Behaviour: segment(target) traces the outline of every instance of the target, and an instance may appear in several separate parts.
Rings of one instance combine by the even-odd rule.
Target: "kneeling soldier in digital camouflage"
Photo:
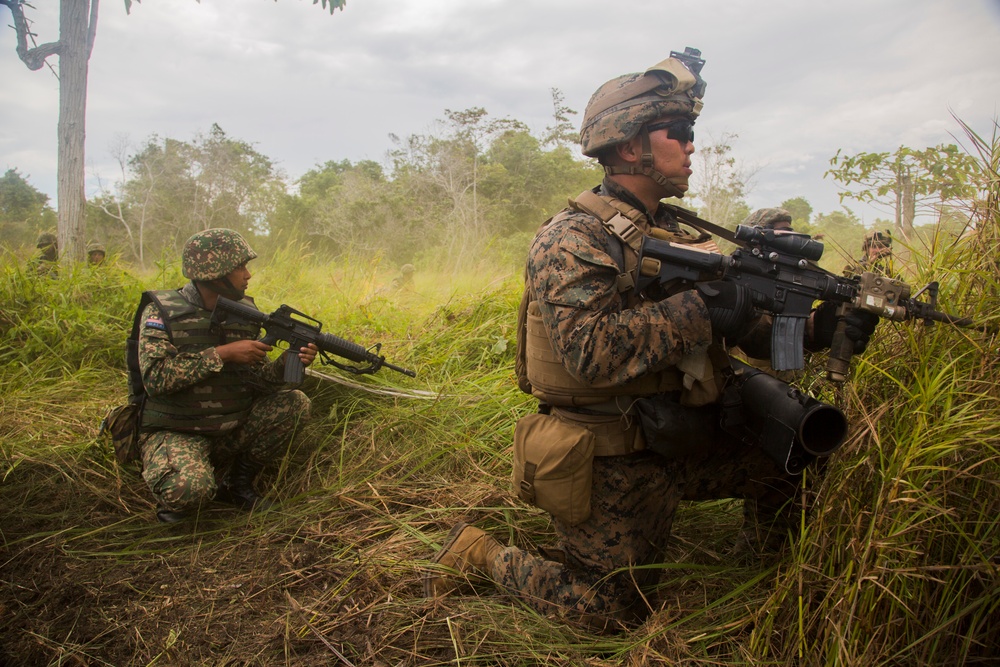
[[[749,446],[719,431],[722,372],[730,362],[724,346],[737,344],[756,357],[769,358],[770,318],[757,316],[748,287],[729,281],[654,286],[637,294],[637,244],[645,234],[699,247],[707,238],[682,229],[675,210],[660,199],[684,196],[692,170],[693,126],[702,108],[701,53],[689,48],[643,72],[617,77],[599,88],[588,103],[580,135],[584,155],[597,158],[607,173],[602,185],[581,194],[541,229],[530,248],[518,330],[518,377],[521,388],[539,398],[539,412],[519,419],[514,436],[514,492],[523,500],[549,512],[559,543],[542,554],[503,544],[476,527],[458,523],[422,575],[426,596],[442,596],[471,581],[486,579],[541,612],[608,632],[645,619],[653,609],[648,593],[657,581],[679,501],[744,498],[744,539],[758,547],[793,530],[800,477],[787,472],[758,447]],[[834,303],[812,312],[804,345],[814,349],[830,345],[836,320]],[[856,327],[856,349],[862,349],[875,324],[870,320]],[[656,429],[644,422],[651,406],[670,418]]]
[[[182,260],[183,275],[192,281],[180,289],[151,292],[152,302],[141,314],[138,359],[147,400],[143,409],[140,443],[144,478],[158,503],[157,519],[167,524],[185,519],[213,498],[243,509],[266,509],[273,504],[255,491],[252,482],[265,465],[282,455],[299,423],[308,417],[311,402],[305,394],[283,383],[284,356],[295,353],[307,367],[318,353],[314,345],[287,352],[270,362],[266,353],[273,348],[257,340],[260,331],[254,326],[211,323],[212,312],[220,295],[253,307],[253,300],[245,294],[251,276],[246,264],[257,255],[237,232],[227,229],[211,229],[194,234],[185,244]]]

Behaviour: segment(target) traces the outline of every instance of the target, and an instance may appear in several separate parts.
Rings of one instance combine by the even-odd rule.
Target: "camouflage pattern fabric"
[[[797,481],[786,474],[758,448],[751,448],[727,438],[703,449],[704,454],[670,461],[651,453],[595,458],[591,517],[574,527],[554,518],[559,548],[547,558],[512,547],[504,548],[490,564],[491,578],[503,591],[520,598],[542,614],[554,615],[601,630],[613,630],[620,625],[641,622],[651,611],[642,597],[659,580],[659,569],[641,567],[663,562],[675,512],[681,500],[697,501],[721,498],[746,498],[744,514],[748,524],[768,530],[783,538],[793,528]]]
[[[782,208],[762,208],[753,212],[744,219],[741,224],[747,226],[758,227],[768,229],[787,230],[791,230],[791,224],[792,220],[790,212]]]
[[[36,241],[36,248],[45,248],[49,246],[57,247],[57,239],[56,235],[50,232],[45,232],[40,234]]]
[[[617,291],[617,278],[623,265],[621,243],[604,230],[599,220],[585,213],[573,212],[561,220],[546,226],[531,245],[528,260],[529,285],[538,299],[542,317],[555,351],[575,378],[589,384],[599,380],[625,384],[641,376],[675,366],[685,354],[707,349],[712,335],[708,312],[701,298],[690,289],[660,301],[646,301],[631,309],[626,309],[623,295]],[[643,210],[642,204],[607,178],[602,186],[603,192]],[[646,223],[675,231],[677,223],[667,216],[660,216]]]
[[[559,544],[559,558],[544,558],[509,546],[491,562],[492,579],[504,590],[523,599],[542,613],[559,615],[601,629],[642,620],[649,612],[639,591],[657,580],[658,570],[639,567],[662,561],[679,501],[743,497],[752,525],[781,523],[779,509],[795,496],[798,480],[788,476],[761,451],[735,442],[729,437],[706,434],[697,454],[671,460],[649,452],[595,458],[591,517],[574,527],[554,518]],[[690,288],[659,301],[643,300],[629,308],[617,287],[622,245],[603,229],[598,219],[583,213],[574,213],[543,228],[528,253],[528,285],[539,301],[544,325],[556,352],[571,373],[583,382],[612,381],[619,384],[676,365],[686,353],[705,349],[712,341],[711,323],[704,303]],[[644,210],[640,202],[608,178],[601,191]],[[645,224],[673,230],[677,224],[660,208]]]
[[[697,118],[701,110],[705,86],[704,79],[690,71],[677,59],[669,58],[644,72],[628,74],[613,78],[600,86],[591,97],[586,107],[581,127],[580,139],[582,154],[596,158],[604,149],[629,140],[638,134],[643,125],[654,119],[664,116],[675,115]]]
[[[182,511],[196,508],[214,497],[220,481],[235,457],[241,455],[256,463],[266,464],[280,457],[287,446],[298,424],[309,417],[310,399],[300,390],[290,390],[265,396],[255,401],[247,417],[236,430],[218,437],[209,437],[196,434],[161,431],[145,434],[140,442],[143,465],[142,475],[160,506],[171,511]]]
[[[215,228],[196,233],[186,241],[182,254],[182,274],[190,280],[211,281],[223,277],[250,260],[258,256],[239,233],[233,230],[224,228]]]
[[[37,276],[55,278],[58,274],[58,251],[56,245],[45,245],[40,247],[40,252],[31,259],[28,264],[27,269],[29,273]]]
[[[166,509],[178,511],[198,505],[214,495],[216,488],[215,473],[220,464],[228,465],[234,455],[240,452],[259,464],[265,464],[275,457],[283,443],[287,442],[298,420],[308,417],[310,401],[301,391],[288,391],[283,379],[284,364],[281,358],[252,365],[226,365],[212,346],[188,347],[179,339],[176,346],[167,334],[158,307],[153,303],[144,310],[139,340],[139,363],[146,392],[152,397],[159,395],[192,395],[198,399],[211,399],[212,380],[223,373],[234,373],[247,385],[252,400],[248,413],[236,415],[227,433],[213,437],[199,434],[162,430],[144,433],[141,442],[144,476],[153,493]],[[181,295],[200,309],[188,317],[207,319],[211,314],[206,310],[195,285],[188,283],[181,291]]]
[[[170,340],[157,307],[152,303],[143,313],[142,320],[146,325],[140,330],[139,347],[139,360],[146,392],[151,395],[169,394],[191,388],[223,370],[224,364],[213,346],[196,351],[180,351]],[[284,361],[280,358],[273,361],[264,361],[254,366],[241,369],[244,378],[260,392],[277,391],[283,388]],[[203,303],[195,285],[189,283],[180,290],[183,297],[193,304],[203,308]],[[207,317],[206,310],[199,314],[192,317]]]

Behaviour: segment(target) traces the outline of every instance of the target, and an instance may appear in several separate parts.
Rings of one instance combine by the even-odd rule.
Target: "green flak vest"
[[[182,390],[164,395],[146,395],[142,421],[142,431],[164,430],[211,435],[221,435],[237,427],[245,417],[253,401],[252,389],[247,383],[242,365],[227,363],[220,372]],[[146,303],[153,302],[159,309],[171,341],[180,353],[199,353],[206,349],[237,340],[256,339],[259,335],[259,326],[226,324],[224,330],[211,326],[211,312],[184,299],[179,289],[145,292],[136,320],[140,318]],[[246,296],[241,303],[255,307],[252,299]],[[136,321],[133,330],[137,334],[143,323]],[[138,356],[136,350],[135,359],[137,368]],[[130,377],[130,395],[133,382]]]

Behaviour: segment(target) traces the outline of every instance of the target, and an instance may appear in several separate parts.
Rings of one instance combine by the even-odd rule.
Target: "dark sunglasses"
[[[647,125],[647,131],[651,133],[663,129],[667,130],[669,139],[675,140],[683,144],[693,142],[694,138],[694,124],[691,120],[685,119],[678,119],[676,120],[666,121]]]

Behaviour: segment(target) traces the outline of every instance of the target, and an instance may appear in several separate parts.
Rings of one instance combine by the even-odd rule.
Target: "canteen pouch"
[[[515,426],[512,481],[514,494],[523,501],[546,511],[555,517],[571,525],[578,524],[590,517],[595,435],[587,428],[567,422],[549,414],[531,414],[520,419]]]
[[[101,423],[99,431],[100,436],[109,435],[112,441],[118,462],[123,465],[140,459],[139,442],[139,435],[143,403],[128,403],[111,409]]]

